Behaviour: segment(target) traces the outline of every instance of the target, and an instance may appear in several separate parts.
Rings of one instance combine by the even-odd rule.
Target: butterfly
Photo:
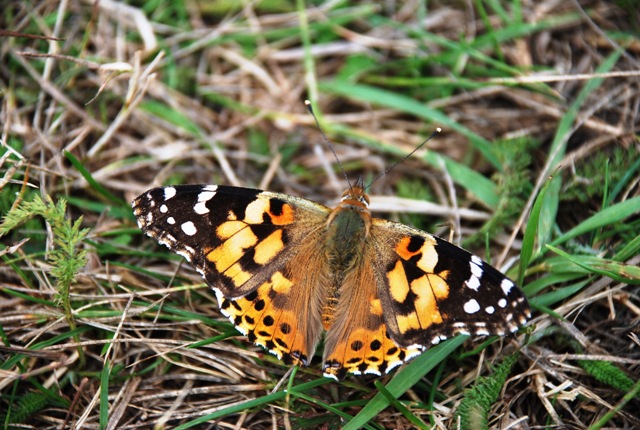
[[[372,217],[362,179],[345,191],[338,205],[333,209],[306,199],[269,191],[218,185],[181,185],[151,189],[134,199],[132,206],[140,228],[148,235],[190,261],[216,293],[221,312],[251,341],[265,348],[287,364],[308,365],[324,333],[323,375],[339,380],[350,373],[381,375],[423,352],[431,345],[458,334],[481,335],[502,335],[515,331],[530,318],[530,309],[525,296],[515,283],[480,258],[442,239],[406,225]]]

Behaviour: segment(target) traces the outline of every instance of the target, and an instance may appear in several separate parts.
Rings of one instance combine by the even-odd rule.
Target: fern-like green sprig
[[[630,391],[636,382],[628,376],[619,368],[609,361],[597,360],[578,360],[578,364],[590,375],[600,382],[615,388],[621,392],[626,393]],[[636,397],[640,397],[637,393]]]
[[[70,301],[70,287],[75,281],[77,273],[87,264],[87,251],[81,248],[81,243],[91,229],[81,228],[82,216],[74,222],[68,219],[66,215],[66,199],[60,199],[56,205],[48,195],[44,200],[39,196],[35,196],[31,202],[23,202],[13,207],[5,217],[0,225],[0,237],[5,235],[33,217],[38,216],[42,217],[52,228],[54,245],[48,256],[48,260],[52,267],[50,273],[56,280],[56,304],[63,309],[70,328],[74,330],[76,326]],[[83,350],[79,347],[80,359],[84,358]]]
[[[504,231],[506,226],[510,226],[520,213],[526,202],[525,196],[530,194],[531,183],[529,170],[532,159],[531,152],[539,143],[529,139],[520,138],[520,139],[496,142],[496,152],[500,161],[504,168],[503,172],[494,175],[494,179],[497,185],[496,193],[500,198],[492,217],[479,231],[468,238],[464,242],[464,246],[473,248],[483,243],[487,237],[491,237],[500,231]]]
[[[514,353],[504,359],[491,375],[478,378],[475,385],[465,391],[464,396],[455,413],[454,417],[455,427],[464,430],[473,430],[488,429],[488,415],[491,407],[497,400],[502,389],[513,366],[516,362],[520,354]]]

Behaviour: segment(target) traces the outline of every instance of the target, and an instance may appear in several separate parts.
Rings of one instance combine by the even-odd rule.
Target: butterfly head
[[[359,207],[363,209],[368,209],[370,202],[369,196],[365,192],[366,188],[364,185],[363,178],[359,177],[355,184],[350,186],[348,190],[344,192],[341,198],[341,206],[352,206]]]

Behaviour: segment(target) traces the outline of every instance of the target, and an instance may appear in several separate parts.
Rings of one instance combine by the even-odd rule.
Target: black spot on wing
[[[410,240],[406,248],[409,252],[414,253],[419,251],[423,246],[425,242],[425,238],[421,236],[417,235],[410,236]],[[415,261],[414,264],[416,263]]]
[[[282,200],[277,198],[271,198],[270,201],[270,211],[273,215],[278,216],[282,215],[283,213],[283,208],[286,203]]]

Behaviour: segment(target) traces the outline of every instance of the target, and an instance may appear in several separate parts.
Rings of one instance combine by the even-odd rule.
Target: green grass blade
[[[181,425],[175,427],[175,430],[185,430],[208,422],[224,416],[240,413],[246,410],[263,406],[273,402],[283,400],[288,393],[285,391],[279,391],[262,397],[243,402],[239,402],[228,407],[203,416]],[[305,383],[295,387],[295,391],[300,393],[313,388],[330,383],[332,381],[327,378],[319,378],[319,379]]]
[[[418,417],[411,413],[412,412],[399,401],[378,381],[374,381],[375,386],[378,390],[378,392],[382,394],[392,407],[401,413],[412,424],[419,429],[427,429],[430,427],[425,423]]]
[[[519,270],[517,280],[518,285],[524,285],[524,280],[525,274],[534,253],[534,248],[536,245],[537,230],[540,222],[540,217],[543,203],[552,179],[548,179],[541,189],[533,205],[524,233],[520,258]]]
[[[103,186],[99,182],[95,180],[91,174],[73,154],[67,151],[64,151],[64,155],[71,163],[74,167],[88,183],[90,187],[97,191],[101,195],[110,201],[115,203],[120,206],[128,206],[128,203],[121,199],[117,197],[110,192]]]
[[[399,371],[391,381],[385,386],[389,393],[396,398],[403,394],[420,380],[430,371],[442,361],[446,358],[465,341],[469,337],[460,335],[431,348]],[[382,393],[377,393],[367,404],[354,418],[354,419],[345,425],[344,430],[354,430],[360,428],[372,419],[380,412],[389,405],[389,402]]]
[[[596,78],[588,81],[578,94],[563,116],[557,128],[555,136],[550,148],[545,170],[548,172],[555,172],[558,168],[561,161],[565,155],[569,138],[572,134],[578,114],[590,95],[601,85],[604,80],[603,78]],[[541,222],[539,226],[538,235],[538,242],[542,244],[547,243],[552,236],[555,226],[555,222],[559,205],[560,191],[562,184],[560,175],[555,175],[546,194],[542,210]],[[614,66],[618,60],[622,52],[617,50],[607,57],[597,69],[596,73],[604,73],[610,71]]]
[[[614,257],[615,261],[626,261],[636,255],[640,254],[640,236],[637,236],[625,245],[622,249],[618,251]]]
[[[550,242],[551,245],[556,246],[585,233],[590,232],[596,229],[622,221],[631,216],[640,212],[640,197],[635,197],[608,207],[595,214],[582,222],[578,225],[554,240]]]
[[[446,129],[452,129],[469,138],[471,142],[496,169],[501,170],[501,166],[492,148],[491,143],[441,112],[426,105],[412,98],[396,93],[371,86],[356,84],[350,82],[333,80],[335,81],[325,81],[320,84],[320,88],[324,91],[360,101],[390,108],[405,112],[441,125]]]
[[[148,101],[140,103],[139,108],[144,111],[170,123],[179,128],[193,137],[203,137],[203,133],[199,126],[184,114],[171,107],[156,101]]]
[[[591,273],[609,277],[619,282],[630,284],[640,284],[640,267],[620,263],[612,260],[608,260],[597,257],[589,256],[573,256],[551,245],[546,245],[549,249],[580,267]]]
[[[101,372],[100,383],[100,397],[99,401],[100,405],[99,416],[99,429],[104,430],[108,424],[109,412],[109,403],[108,399],[109,391],[109,384],[111,368],[110,361],[109,359],[105,359],[103,367]]]

